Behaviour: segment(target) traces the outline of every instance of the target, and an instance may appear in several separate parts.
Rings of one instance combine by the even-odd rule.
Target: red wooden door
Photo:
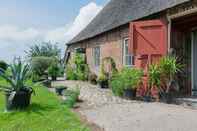
[[[137,68],[139,68],[143,69],[145,73],[144,82],[144,86],[147,86],[147,79],[146,75],[147,73],[148,67],[150,64],[158,62],[159,59],[163,56],[167,54],[167,25],[164,21],[160,20],[149,20],[147,21],[143,21],[131,22],[130,25],[130,47],[130,51],[134,56],[134,63]]]
[[[130,22],[130,50],[132,54],[134,54],[135,57],[136,55],[135,64],[137,67],[141,67],[142,66],[138,65],[140,61],[146,61],[146,58],[148,63],[154,63],[159,57],[167,54],[167,25],[164,21],[160,20],[150,20],[146,21]]]

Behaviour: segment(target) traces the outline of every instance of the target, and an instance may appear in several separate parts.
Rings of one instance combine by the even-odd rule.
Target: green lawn
[[[51,93],[45,88],[39,85],[36,85],[34,89],[36,90],[36,94],[32,99],[32,103],[30,107],[27,110],[23,111],[19,111],[6,113],[4,112],[5,108],[4,96],[3,93],[0,93],[0,131],[89,131],[80,121],[77,115],[76,115],[72,112],[68,108],[61,104],[61,102],[57,96],[55,94]]]

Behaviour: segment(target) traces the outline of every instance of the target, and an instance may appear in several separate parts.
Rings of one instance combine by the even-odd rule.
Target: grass
[[[78,116],[72,112],[66,106],[62,105],[60,99],[54,94],[50,92],[45,88],[40,85],[36,84],[38,85],[33,85],[37,88],[34,88],[36,92],[36,96],[32,96],[32,102],[31,106],[27,109],[23,111],[5,112],[5,102],[3,93],[0,93],[0,131],[89,131],[80,121]],[[0,83],[1,85],[1,80]]]

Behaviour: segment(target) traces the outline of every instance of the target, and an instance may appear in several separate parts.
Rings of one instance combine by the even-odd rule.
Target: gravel
[[[80,105],[81,107],[79,110],[80,114],[86,117],[88,121],[94,123],[100,127],[105,129],[105,131],[197,131],[197,110],[194,110],[175,105],[170,105],[159,103],[145,103],[137,101],[130,101],[122,99],[118,97],[113,96],[111,91],[107,89],[100,89],[96,86],[90,84],[86,82],[72,81],[61,81],[55,82],[53,86],[64,85],[68,87],[73,89],[77,87],[80,88],[81,93],[80,97],[84,102]]]

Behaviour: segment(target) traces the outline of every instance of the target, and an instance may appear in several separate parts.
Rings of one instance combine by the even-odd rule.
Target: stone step
[[[197,109],[197,98],[177,98],[176,101],[177,104],[185,106],[188,106],[192,108]]]

